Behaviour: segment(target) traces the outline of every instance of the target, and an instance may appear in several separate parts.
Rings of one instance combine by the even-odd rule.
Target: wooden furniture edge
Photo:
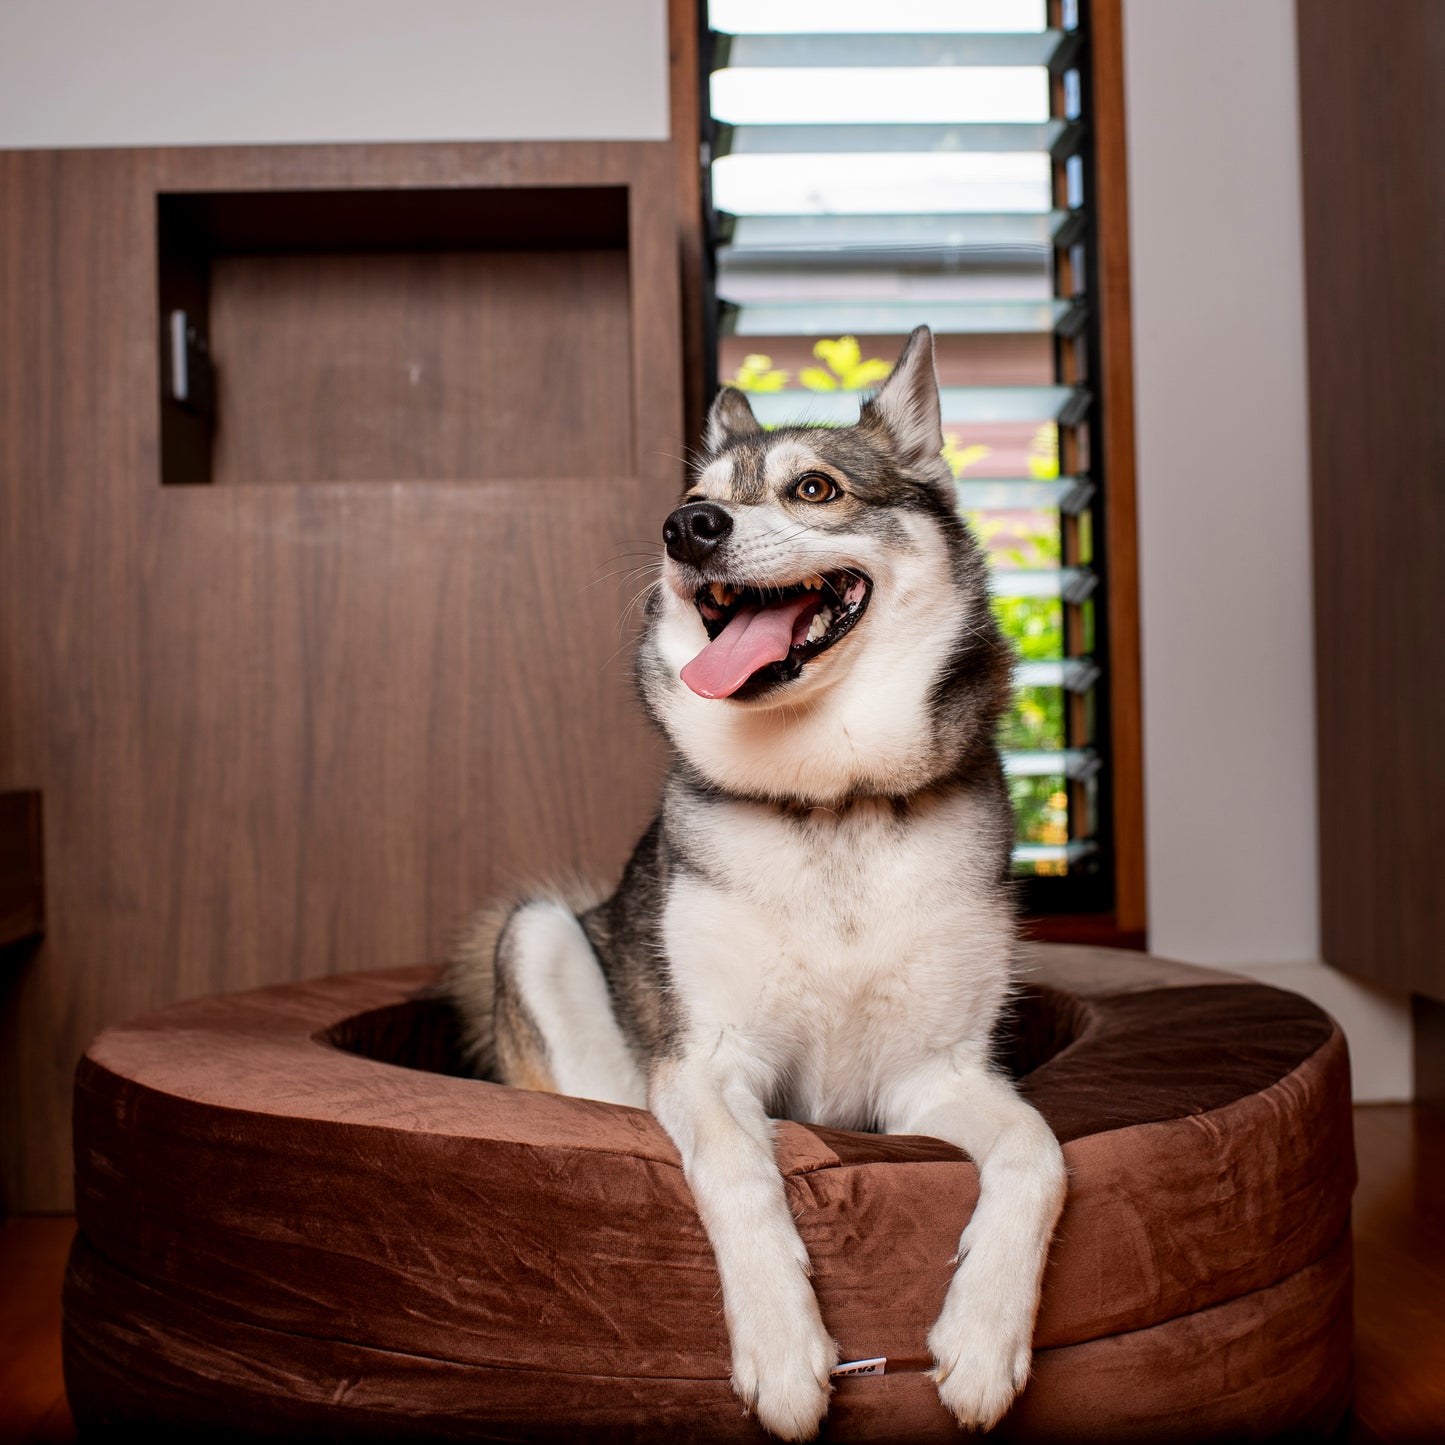
[[[1122,0],[1093,0],[1090,13],[1096,157],[1095,175],[1100,296],[1100,339],[1105,487],[1104,525],[1107,580],[1111,779],[1115,860],[1115,923],[1122,933],[1145,935],[1147,915],[1134,399],[1122,16]]]
[[[694,447],[701,436],[707,399],[704,393],[707,370],[705,363],[706,330],[703,317],[704,253],[705,245],[701,175],[701,95],[699,14],[697,0],[668,0],[670,134],[674,169],[678,256],[680,273],[684,424],[685,445]]]

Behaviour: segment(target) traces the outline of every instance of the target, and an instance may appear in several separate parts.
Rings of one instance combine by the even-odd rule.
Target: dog
[[[447,982],[477,1071],[506,1083],[649,1108],[676,1145],[719,1267],[734,1389],[767,1430],[786,1441],[812,1438],[825,1415],[838,1351],[811,1288],[809,1263],[774,1160],[772,1118],[941,1138],[968,1152],[980,1170],[980,1200],[962,1235],[942,1310],[928,1337],[940,1399],[961,1425],[985,1430],[999,1420],[1027,1380],[1044,1261],[1067,1188],[1061,1149],[1048,1126],[991,1060],[992,1035],[1010,997],[1016,932],[1010,896],[1011,807],[993,734],[1010,695],[1011,655],[992,618],[984,558],[957,511],[953,477],[945,459],[931,333],[920,326],[854,426],[762,429],[741,390],[719,391],[690,487],[665,522],[663,567],[635,658],[639,697],[675,753],[658,811],[610,897],[589,906],[546,895],[482,912],[468,927]]]

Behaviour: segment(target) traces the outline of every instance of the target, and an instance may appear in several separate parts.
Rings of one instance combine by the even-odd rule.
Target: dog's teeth
[[[832,619],[831,609],[822,608],[814,617],[810,625],[806,641],[815,642],[825,635],[831,625]]]
[[[724,593],[725,599],[725,605],[730,605],[737,600],[740,595],[739,590],[727,586]]]
[[[719,606],[723,606],[727,605],[727,595],[728,589],[720,582],[713,582],[710,587],[711,594],[714,600]]]
[[[821,576],[815,574],[804,579],[804,587],[808,590],[819,591],[823,590],[824,584]]]

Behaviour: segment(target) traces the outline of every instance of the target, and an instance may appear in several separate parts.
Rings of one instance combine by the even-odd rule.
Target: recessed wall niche
[[[628,473],[635,469],[627,186],[162,193],[157,196],[161,481],[167,485],[443,481]]]

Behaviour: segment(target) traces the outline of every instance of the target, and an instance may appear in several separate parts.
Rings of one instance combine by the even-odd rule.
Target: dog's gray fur
[[[773,1160],[770,1115],[836,1126],[933,1134],[966,1148],[981,1169],[981,1199],[961,1239],[958,1269],[930,1338],[941,1399],[965,1427],[991,1427],[1026,1381],[1042,1265],[1066,1188],[1061,1153],[1048,1128],[990,1063],[991,1033],[1009,994],[1014,935],[1007,881],[1012,819],[993,732],[1008,698],[1010,657],[991,616],[983,557],[956,512],[953,479],[944,460],[930,333],[920,327],[855,427],[762,430],[741,393],[725,388],[709,413],[704,456],[685,500],[707,499],[726,512],[732,531],[706,559],[667,556],[635,664],[641,700],[676,751],[657,817],[639,844],[615,893],[587,908],[542,896],[479,916],[457,957],[450,984],[480,1070],[505,1082],[650,1107],[677,1144],[720,1268],[736,1390],[770,1430],[787,1440],[812,1437],[825,1414],[836,1352],[808,1280],[808,1264]],[[702,610],[708,585],[785,588],[822,574],[845,632],[815,655],[792,652],[724,698],[699,697],[678,675],[709,639]],[[860,575],[872,586],[845,618]]]

